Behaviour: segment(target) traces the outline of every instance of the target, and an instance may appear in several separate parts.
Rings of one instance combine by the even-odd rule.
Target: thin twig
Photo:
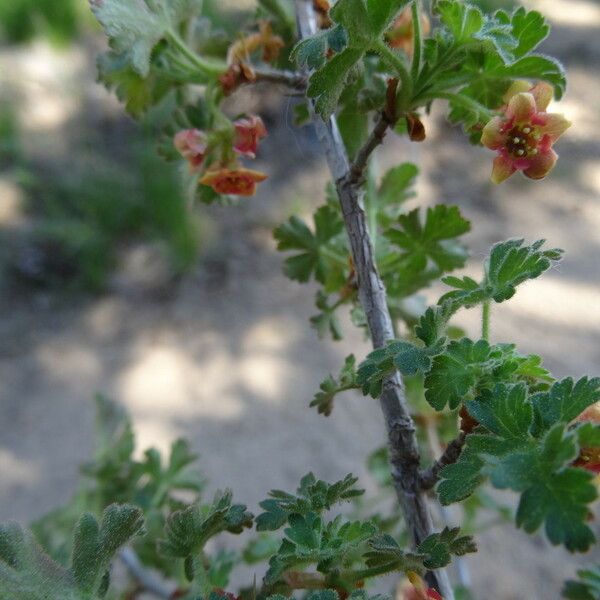
[[[362,182],[369,158],[375,149],[382,144],[388,129],[394,124],[384,111],[381,112],[369,137],[363,146],[359,150],[351,167],[350,171],[352,184],[358,184]]]
[[[164,581],[157,575],[144,567],[133,549],[126,547],[119,552],[119,557],[131,575],[144,591],[148,592],[159,598],[165,600],[169,600],[173,598],[177,588],[174,584],[170,584]]]
[[[325,121],[313,114],[313,121],[320,141],[324,149],[330,170],[335,183],[351,248],[358,281],[360,301],[366,316],[374,348],[379,348],[394,338],[393,323],[389,312],[385,287],[378,273],[365,215],[362,205],[364,190],[361,184],[353,179],[349,160],[334,117]],[[434,531],[426,499],[420,489],[419,473],[420,459],[414,424],[409,411],[400,374],[396,373],[384,382],[380,403],[386,424],[394,486],[406,520],[407,527],[411,534],[413,544],[417,545]],[[317,29],[312,0],[295,0],[298,28],[302,37],[313,36]],[[441,569],[427,574],[429,584],[436,588],[446,600],[453,600],[454,595],[445,571]]]
[[[252,68],[256,77],[256,82],[265,82],[285,85],[293,89],[300,90],[305,90],[307,83],[307,77],[302,73],[293,71],[272,69],[264,68],[260,69]]]
[[[460,456],[466,441],[466,434],[462,431],[457,438],[450,442],[440,457],[431,467],[420,474],[420,488],[423,490],[429,490],[438,482],[441,470],[445,467],[456,462]]]

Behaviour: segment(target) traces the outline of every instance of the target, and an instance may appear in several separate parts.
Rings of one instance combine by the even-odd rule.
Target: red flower
[[[267,131],[261,118],[257,116],[250,116],[252,117],[240,119],[234,122],[236,136],[234,144],[234,150],[241,155],[254,158],[257,150],[259,140],[267,135]]]
[[[520,170],[528,177],[534,179],[542,179],[552,169],[558,157],[552,146],[571,124],[563,115],[544,112],[553,96],[553,87],[545,83],[539,83],[526,92],[520,91],[526,83],[518,81],[509,91],[505,97],[507,104],[503,109],[504,115],[495,117],[484,127],[481,140],[482,144],[488,148],[497,151],[499,155],[494,161],[491,180],[495,183],[500,183],[512,175],[515,171]]]
[[[227,194],[245,196],[253,196],[256,191],[256,184],[267,179],[267,175],[263,173],[241,167],[235,168],[223,168],[212,170],[208,170],[200,180],[200,183],[212,187],[214,191],[220,194]]]
[[[199,172],[207,150],[206,139],[202,131],[195,129],[186,129],[178,132],[174,137],[174,145],[179,152],[189,163],[191,172]]]

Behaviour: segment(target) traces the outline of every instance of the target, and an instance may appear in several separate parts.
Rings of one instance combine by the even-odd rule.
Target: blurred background
[[[276,252],[271,230],[293,213],[307,215],[321,202],[328,173],[312,129],[292,126],[293,101],[274,86],[243,91],[232,108],[261,113],[271,134],[262,146],[256,167],[271,174],[256,196],[233,206],[189,206],[175,166],[165,164],[155,151],[154,125],[162,116],[154,113],[141,125],[128,118],[116,98],[95,82],[95,57],[105,43],[83,0],[0,0],[0,477],[0,520],[30,521],[69,499],[76,485],[79,465],[93,451],[94,393],[103,392],[131,411],[140,449],[152,444],[164,450],[177,435],[188,437],[212,489],[228,486],[252,511],[270,488],[291,489],[308,470],[329,481],[351,471],[365,477],[365,456],[382,444],[385,430],[371,399],[348,394],[327,420],[307,407],[321,380],[330,372],[337,373],[347,353],[365,356],[369,345],[348,324],[344,342],[319,341],[307,321],[314,312],[314,288],[287,280],[281,272],[282,256]],[[498,188],[488,182],[492,153],[469,145],[462,132],[445,123],[441,106],[426,119],[427,140],[421,145],[390,137],[379,157],[382,167],[410,159],[421,169],[416,204],[458,203],[475,228],[467,238],[473,254],[467,274],[478,277],[487,247],[505,237],[548,238],[550,245],[564,248],[567,256],[559,268],[520,289],[514,300],[494,310],[493,340],[516,342],[522,351],[540,353],[555,376],[600,374],[600,71],[600,3],[595,0],[528,0],[522,4],[543,11],[554,27],[544,49],[564,62],[570,86],[560,108],[574,124],[557,146],[561,159],[549,178],[541,184],[516,176]],[[572,557],[507,525],[479,535],[480,554],[468,560],[476,598],[523,599],[557,597],[560,584],[586,557]],[[234,28],[252,6],[251,0],[216,0],[225,26]],[[476,331],[478,315],[465,312],[457,321],[469,331]],[[435,301],[441,289],[431,289],[430,301]],[[487,7],[508,4],[487,0]]]

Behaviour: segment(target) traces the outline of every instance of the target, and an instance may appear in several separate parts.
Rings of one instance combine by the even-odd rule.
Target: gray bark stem
[[[328,165],[335,183],[352,252],[359,288],[359,298],[367,319],[374,348],[379,348],[394,338],[393,326],[388,307],[385,287],[377,270],[363,205],[364,188],[352,172],[350,163],[334,116],[325,121],[313,113],[313,122],[326,155]],[[434,531],[426,499],[420,488],[420,456],[415,431],[415,426],[409,411],[400,374],[396,373],[384,382],[380,403],[387,429],[391,468],[396,493],[415,547]],[[303,38],[313,35],[318,30],[312,0],[295,0],[299,34]],[[454,596],[446,572],[441,569],[427,574],[428,583],[437,589],[445,600],[453,600]]]

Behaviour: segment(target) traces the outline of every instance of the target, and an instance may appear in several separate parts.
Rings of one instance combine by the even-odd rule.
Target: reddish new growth
[[[582,448],[578,457],[573,464],[573,466],[584,468],[596,474],[600,475],[600,447],[592,447],[590,448]],[[581,423],[591,422],[599,426],[600,422],[600,402],[591,406],[582,413],[576,420],[576,422]]]
[[[491,179],[495,183],[500,183],[519,170],[531,179],[542,179],[554,166],[558,157],[552,146],[570,125],[569,121],[559,114],[544,112],[553,97],[553,87],[546,83],[539,83],[532,87],[526,82],[519,81],[512,85],[505,97],[507,104],[503,109],[504,115],[495,117],[484,127],[481,140],[483,145],[499,153],[494,161]],[[525,86],[529,91],[522,91]]]

